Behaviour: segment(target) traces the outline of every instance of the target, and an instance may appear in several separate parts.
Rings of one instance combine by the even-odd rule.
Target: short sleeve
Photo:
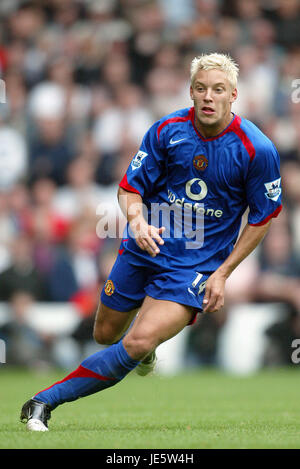
[[[158,123],[156,123],[148,130],[143,139],[140,149],[133,158],[123,178],[118,185],[126,190],[140,194],[142,198],[146,197],[151,194],[164,173],[165,161],[165,154],[158,141],[157,132]]]
[[[248,172],[246,183],[246,195],[249,207],[248,224],[258,226],[266,224],[270,219],[278,216],[282,208],[281,197],[281,193],[280,160],[279,155],[274,145],[270,142],[256,152],[254,159],[250,162]]]

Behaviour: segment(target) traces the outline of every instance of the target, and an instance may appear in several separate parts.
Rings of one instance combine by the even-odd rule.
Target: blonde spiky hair
[[[203,70],[208,70],[217,69],[223,71],[226,75],[233,89],[237,88],[237,80],[239,71],[239,67],[229,55],[222,54],[218,53],[213,53],[209,54],[203,54],[200,56],[194,58],[191,63],[191,70],[190,68],[191,76],[191,83],[193,87],[194,85],[195,77],[198,71]]]

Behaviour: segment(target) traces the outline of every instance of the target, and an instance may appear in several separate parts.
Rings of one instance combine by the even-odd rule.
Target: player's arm
[[[225,283],[227,279],[236,267],[254,250],[263,239],[267,232],[270,226],[271,220],[269,222],[261,226],[254,226],[247,224],[243,230],[232,252],[224,262],[208,279],[206,283],[205,295],[203,300],[204,312],[214,312],[219,310],[224,304],[224,299]]]
[[[154,258],[160,251],[157,244],[161,245],[165,244],[161,236],[165,229],[164,227],[157,228],[157,227],[148,224],[143,215],[143,204],[142,197],[136,193],[127,191],[121,187],[119,187],[118,194],[118,199],[120,207],[128,222],[133,235],[137,244],[141,249],[147,251]]]

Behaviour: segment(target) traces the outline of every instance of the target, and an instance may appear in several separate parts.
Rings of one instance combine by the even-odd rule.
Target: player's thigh
[[[96,341],[103,344],[112,343],[116,342],[124,333],[127,330],[138,311],[138,309],[134,309],[128,312],[123,312],[115,310],[105,305],[100,301],[97,309],[95,319],[94,326],[94,330],[93,334]]]
[[[162,343],[178,334],[185,326],[189,324],[195,312],[194,308],[170,301],[164,300],[159,300],[146,296],[138,315],[132,327],[124,339],[124,344],[140,344],[151,351]]]

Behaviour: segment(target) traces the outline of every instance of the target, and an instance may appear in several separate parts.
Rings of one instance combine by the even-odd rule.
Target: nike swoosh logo
[[[188,138],[177,139],[179,140],[173,140],[173,139],[172,137],[169,143],[172,145],[173,145],[182,141],[186,140]]]
[[[188,287],[188,292],[192,294],[194,296],[196,296],[194,292],[189,288]]]

